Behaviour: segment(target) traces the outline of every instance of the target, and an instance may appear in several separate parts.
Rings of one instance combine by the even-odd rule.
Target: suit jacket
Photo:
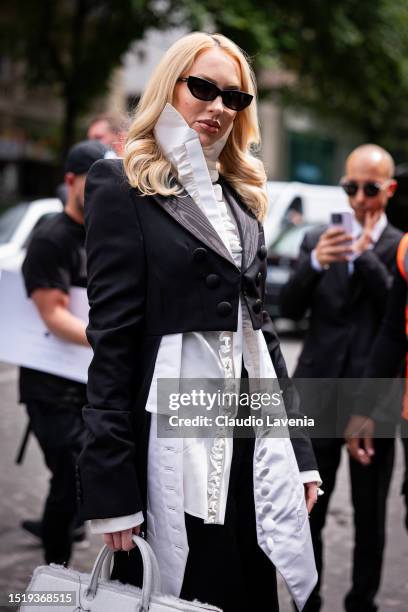
[[[85,217],[90,313],[87,334],[95,354],[89,369],[88,384],[88,403],[82,412],[89,432],[78,466],[78,493],[84,519],[124,516],[146,509],[147,457],[150,417],[145,408],[158,349],[163,335],[192,331],[221,330],[237,330],[238,307],[240,292],[248,306],[254,329],[262,329],[278,377],[287,378],[287,372],[273,325],[263,307],[266,269],[266,251],[262,226],[224,181],[223,187],[237,221],[244,250],[242,272],[238,269],[205,216],[187,194],[177,198],[140,196],[127,182],[121,160],[100,160],[93,165],[86,182]],[[300,471],[317,469],[309,439],[304,437],[292,440]],[[286,403],[288,413],[296,415],[296,401]]]
[[[379,239],[372,250],[368,250],[355,260],[353,274],[349,274],[347,263],[336,263],[331,265],[329,269],[318,272],[311,265],[311,252],[316,246],[320,236],[326,228],[321,227],[306,234],[302,243],[299,258],[294,272],[281,294],[281,307],[283,316],[298,319],[310,309],[310,323],[295,373],[298,378],[317,378],[362,377],[371,348],[379,329],[383,317],[395,267],[396,252],[402,233],[388,223]]]

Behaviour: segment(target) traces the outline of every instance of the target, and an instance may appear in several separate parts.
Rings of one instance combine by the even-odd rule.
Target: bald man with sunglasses
[[[297,320],[310,311],[310,324],[294,375],[298,378],[316,379],[309,387],[309,399],[302,409],[321,426],[320,437],[312,440],[325,493],[319,500],[310,518],[319,581],[303,612],[317,612],[323,606],[320,591],[323,566],[322,534],[341,456],[344,432],[351,414],[352,401],[343,382],[339,386],[335,380],[362,378],[368,356],[383,317],[395,267],[396,251],[402,234],[388,223],[384,211],[397,186],[393,178],[394,162],[388,152],[376,145],[366,144],[355,149],[346,160],[345,176],[340,180],[354,214],[352,232],[348,233],[340,227],[320,227],[305,234],[297,265],[281,296],[282,315]],[[380,583],[384,544],[386,500],[393,468],[394,442],[393,438],[376,440],[376,451],[370,465],[363,465],[350,456],[349,461],[355,531],[352,584],[344,603],[346,612],[373,612],[378,609],[374,602]],[[353,385],[351,380],[348,388],[351,394]]]

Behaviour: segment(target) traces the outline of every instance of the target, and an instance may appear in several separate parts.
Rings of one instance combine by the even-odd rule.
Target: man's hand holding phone
[[[316,247],[316,259],[322,268],[326,268],[331,264],[337,262],[347,262],[354,253],[352,242],[353,237],[351,233],[352,227],[346,216],[351,213],[332,213],[331,226],[321,235]]]

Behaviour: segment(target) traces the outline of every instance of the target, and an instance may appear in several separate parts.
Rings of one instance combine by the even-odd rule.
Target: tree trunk
[[[78,93],[78,82],[75,77],[80,71],[80,66],[83,43],[84,30],[87,13],[87,4],[85,0],[76,0],[72,18],[71,27],[70,62],[70,67],[68,71],[68,77],[66,81],[64,89],[65,105],[65,114],[63,126],[62,155],[64,160],[70,147],[74,144],[76,123],[80,110],[77,97]]]
[[[62,142],[61,151],[62,161],[64,162],[69,149],[74,143],[76,122],[78,114],[78,106],[74,96],[69,94],[69,86],[65,89],[64,104],[64,116],[62,128]]]

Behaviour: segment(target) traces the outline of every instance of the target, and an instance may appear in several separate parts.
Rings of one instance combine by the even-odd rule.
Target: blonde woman
[[[242,51],[225,36],[194,33],[181,38],[168,50],[149,81],[128,134],[124,160],[106,160],[92,166],[86,189],[86,218],[90,319],[87,334],[95,354],[89,371],[88,403],[83,412],[89,435],[79,463],[83,517],[92,520],[92,527],[116,553],[113,577],[136,584],[138,556],[130,539],[142,527],[159,560],[164,592],[217,605],[227,612],[254,610],[278,611],[275,565],[282,573],[300,610],[317,580],[307,517],[316,499],[319,474],[307,439],[294,440],[295,454],[289,439],[233,439],[215,435],[213,439],[164,439],[158,436],[157,379],[268,378],[287,375],[279,344],[263,306],[266,265],[266,252],[261,222],[267,207],[264,167],[251,151],[259,142],[254,76]]]

